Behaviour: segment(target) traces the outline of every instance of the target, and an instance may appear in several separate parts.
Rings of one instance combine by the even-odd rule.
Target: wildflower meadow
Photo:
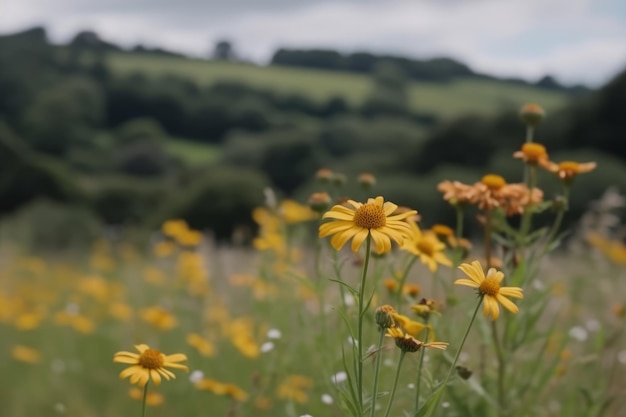
[[[0,249],[0,416],[163,417],[179,416],[396,417],[506,417],[547,416],[593,417],[626,415],[625,246],[612,223],[606,228],[601,223],[623,205],[620,195],[607,193],[576,226],[562,227],[570,199],[578,193],[577,178],[598,169],[594,161],[553,161],[535,128],[546,117],[543,108],[531,103],[520,109],[520,138],[526,136],[509,162],[519,168],[519,181],[511,184],[496,172],[486,172],[477,183],[463,183],[461,178],[449,178],[430,191],[441,196],[457,220],[451,224],[434,224],[420,214],[420,207],[404,207],[386,198],[373,172],[355,178],[321,167],[311,180],[313,190],[307,202],[282,198],[267,189],[266,204],[250,213],[258,227],[249,242],[217,244],[206,231],[194,230],[184,220],[172,219],[146,238],[103,237],[81,251],[42,254],[3,240]],[[344,195],[347,180],[359,183],[359,195]],[[555,196],[542,192],[545,183],[557,184],[560,190]]]

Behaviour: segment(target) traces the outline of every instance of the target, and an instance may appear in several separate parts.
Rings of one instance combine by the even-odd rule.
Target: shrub
[[[35,250],[61,250],[73,248],[84,248],[103,235],[103,227],[96,215],[84,206],[65,204],[45,199],[39,199],[31,202],[20,209],[2,222],[2,238],[7,241],[15,242],[21,246]]]
[[[146,222],[149,228],[156,228],[167,219],[178,218],[183,218],[194,228],[212,230],[218,239],[229,239],[237,226],[254,227],[251,217],[251,213],[254,208],[264,203],[263,191],[269,182],[266,177],[259,172],[254,170],[225,167],[214,167],[200,175],[185,188],[175,190],[165,197],[155,213]]]

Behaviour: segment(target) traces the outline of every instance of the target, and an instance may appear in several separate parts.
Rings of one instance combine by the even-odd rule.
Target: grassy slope
[[[361,103],[369,90],[370,80],[367,76],[347,73],[271,66],[261,67],[243,64],[197,60],[184,60],[179,58],[121,53],[111,55],[110,64],[114,70],[121,74],[139,71],[152,76],[171,74],[188,77],[203,85],[209,85],[219,80],[240,80],[255,86],[273,89],[280,91],[302,93],[321,101],[335,95],[343,96],[353,105]],[[490,81],[474,80],[463,80],[448,84],[441,84],[418,82],[411,82],[410,92],[412,106],[419,111],[433,113],[445,118],[471,113],[478,114],[491,114],[508,107],[516,109],[526,102],[538,102],[549,112],[563,105],[567,100],[567,96],[558,92],[552,92],[525,86],[509,85]]]
[[[183,139],[177,138],[169,141],[164,145],[167,151],[174,156],[179,158],[188,166],[192,167],[197,166],[208,165],[215,162],[219,158],[220,152],[220,147],[208,144],[201,143]]]

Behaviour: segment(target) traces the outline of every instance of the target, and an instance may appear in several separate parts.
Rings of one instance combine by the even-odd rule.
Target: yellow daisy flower
[[[346,244],[348,240],[352,239],[351,249],[356,253],[369,234],[374,244],[377,254],[385,253],[391,251],[391,238],[400,245],[403,244],[407,234],[410,233],[410,225],[404,220],[418,213],[414,209],[398,214],[393,214],[399,206],[390,202],[384,202],[383,197],[379,196],[374,199],[370,198],[366,203],[360,203],[349,199],[345,205],[336,205],[323,215],[323,218],[329,218],[334,220],[321,225],[319,229],[319,237],[322,238],[330,235],[334,235],[331,241],[332,246],[338,251]]]
[[[412,222],[410,224],[411,232],[408,238],[404,242],[402,249],[407,251],[420,258],[421,262],[428,267],[431,272],[435,272],[439,264],[447,266],[452,266],[451,260],[446,257],[443,252],[446,247],[437,237],[435,233],[431,231],[422,232],[418,225]]]
[[[392,327],[387,329],[386,336],[394,339],[396,346],[404,352],[415,352],[423,347],[434,348],[442,350],[446,350],[449,343],[441,342],[435,342],[425,343],[421,341],[416,339],[412,336],[405,333],[397,327]]]
[[[187,361],[186,355],[178,353],[170,355],[166,355],[155,349],[151,349],[148,345],[144,344],[134,345],[139,354],[124,351],[115,353],[113,361],[117,363],[132,364],[119,374],[122,379],[129,377],[132,384],[137,384],[142,387],[146,385],[151,378],[157,386],[161,383],[161,376],[168,380],[176,376],[165,367],[188,371],[188,367],[177,362]]]
[[[457,279],[454,284],[477,288],[480,295],[484,297],[484,317],[491,316],[492,320],[496,320],[499,315],[499,304],[500,304],[515,315],[519,311],[518,307],[506,297],[522,299],[523,297],[522,289],[518,287],[501,287],[500,284],[504,277],[503,273],[491,267],[485,276],[484,271],[479,261],[475,261],[470,264],[464,263],[458,267],[471,279]]]

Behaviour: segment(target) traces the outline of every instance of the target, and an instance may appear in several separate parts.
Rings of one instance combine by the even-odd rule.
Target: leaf
[[[439,407],[443,394],[445,390],[445,385],[440,385],[428,398],[425,403],[412,417],[430,417],[434,416]]]
[[[328,280],[339,284],[343,286],[349,290],[352,294],[354,296],[358,296],[358,290],[357,290],[348,284],[340,280],[336,279],[330,279]]]

